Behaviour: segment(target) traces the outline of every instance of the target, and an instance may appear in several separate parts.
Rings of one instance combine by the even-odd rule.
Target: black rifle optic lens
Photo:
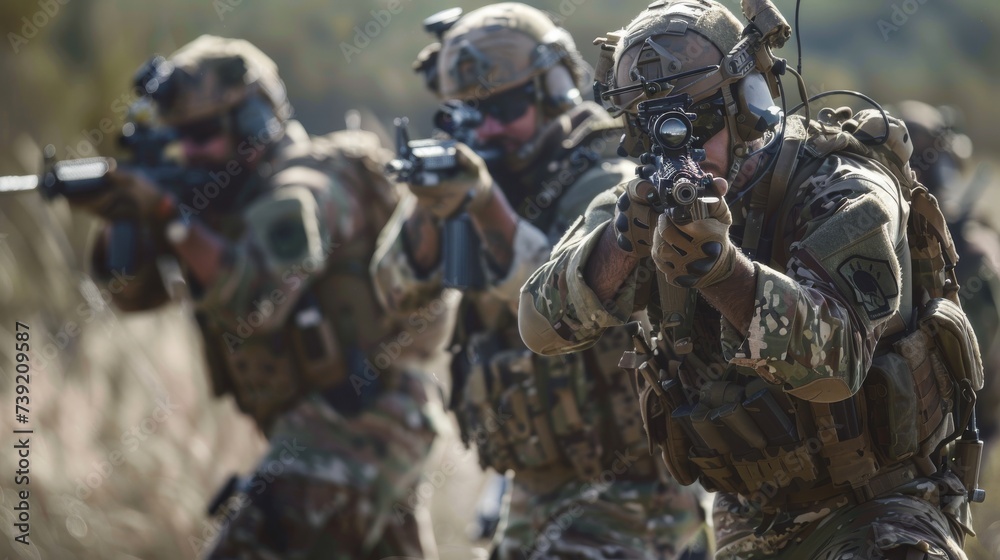
[[[687,142],[690,136],[691,132],[687,123],[677,117],[671,116],[661,120],[659,124],[656,132],[658,140],[667,148],[677,149],[683,147]]]
[[[435,127],[443,131],[449,135],[454,136],[468,130],[472,130],[479,127],[482,123],[483,117],[482,113],[468,104],[455,100],[450,100],[445,102],[435,114],[433,120]]]

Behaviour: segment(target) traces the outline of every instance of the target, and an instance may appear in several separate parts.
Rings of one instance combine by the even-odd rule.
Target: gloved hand
[[[731,275],[735,267],[736,249],[729,238],[729,229],[732,223],[732,215],[724,199],[720,197],[701,197],[691,208],[692,220],[681,224],[676,223],[670,210],[660,216],[654,236],[651,256],[658,269],[663,273],[669,283],[684,288],[704,288],[719,282]]]
[[[172,195],[163,191],[142,174],[113,168],[108,177],[111,186],[96,194],[85,196],[74,196],[69,199],[71,206],[82,209],[107,220],[134,220],[162,225],[176,213],[176,203]]]
[[[459,211],[466,199],[469,198],[468,211],[473,212],[483,207],[491,197],[494,182],[484,161],[470,147],[458,142],[456,158],[460,171],[454,176],[432,186],[411,185],[410,190],[416,195],[418,207],[441,219],[450,217]]]
[[[649,256],[653,243],[653,238],[659,213],[654,210],[650,203],[651,197],[657,197],[654,187],[650,181],[636,179],[631,181],[626,185],[625,190],[616,203],[613,224],[615,229],[618,246],[623,250],[640,258]]]

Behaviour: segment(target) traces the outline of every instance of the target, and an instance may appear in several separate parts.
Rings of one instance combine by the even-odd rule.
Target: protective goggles
[[[200,145],[210,141],[227,131],[227,116],[221,115],[217,115],[181,124],[176,126],[177,135],[181,140],[186,139]]]
[[[694,138],[692,146],[698,149],[702,148],[706,142],[725,127],[726,122],[725,102],[721,91],[715,95],[692,106],[690,111],[698,116],[692,120],[692,134]]]
[[[480,111],[485,116],[490,116],[504,124],[509,124],[524,115],[527,110],[536,100],[534,84],[530,82],[524,86],[507,91],[499,93],[482,100],[466,100],[465,104]]]

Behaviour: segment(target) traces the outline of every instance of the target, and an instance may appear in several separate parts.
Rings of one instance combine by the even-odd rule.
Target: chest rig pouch
[[[366,231],[331,253],[326,269],[315,273],[281,327],[266,333],[256,332],[255,316],[260,310],[253,311],[235,328],[218,325],[202,314],[197,317],[202,336],[215,395],[232,392],[240,409],[254,419],[265,432],[280,413],[290,408],[304,395],[313,391],[323,392],[339,412],[349,415],[357,413],[367,403],[365,387],[353,387],[346,382],[351,373],[365,376],[365,386],[371,385],[369,372],[364,371],[363,337],[368,341],[379,340],[392,330],[378,319],[380,312],[366,270],[374,248],[374,239],[387,220],[398,198],[393,186],[380,171],[389,154],[380,148],[377,137],[372,133],[358,130],[339,132],[283,147],[272,162],[272,172],[263,189],[280,189],[283,180],[278,175],[301,170],[335,178],[342,195],[352,197],[365,212]],[[255,213],[249,209],[243,219],[264,231],[270,231],[280,238],[283,215],[272,204]],[[274,228],[268,228],[267,220],[274,221]],[[329,227],[335,230],[339,225],[332,222]]]
[[[478,330],[470,334],[455,362],[465,363],[464,384],[453,401],[466,445],[476,442],[481,466],[504,472],[509,468],[518,472],[564,470],[583,480],[594,479],[620,454],[627,457],[645,445],[639,416],[634,409],[635,392],[630,380],[617,369],[617,353],[625,339],[623,332],[617,338],[612,334],[605,343],[607,351],[601,353],[601,347],[565,356],[548,357],[532,353],[521,344],[515,324],[502,329]],[[628,475],[647,476],[656,475],[653,462],[643,457],[628,466]]]
[[[239,328],[234,332],[211,326],[205,317],[199,314],[198,318],[214,392],[218,397],[227,392],[232,392],[241,411],[252,417],[265,432],[279,413],[289,408],[297,398],[309,390],[329,387],[343,382],[347,378],[344,357],[329,318],[322,313],[314,294],[307,292],[293,311],[285,327],[270,333],[243,338],[239,336]]]
[[[808,428],[798,425],[796,404],[778,388],[758,378],[740,375],[714,375],[721,369],[708,366],[696,352],[688,352],[679,360],[674,340],[666,336],[653,337],[651,344],[647,343],[641,330],[632,323],[636,351],[623,355],[621,367],[636,369],[640,379],[640,404],[651,450],[654,443],[660,445],[663,459],[672,477],[685,486],[698,481],[708,490],[742,494],[769,507],[791,495],[800,495],[812,488],[822,475],[821,464],[815,455],[819,446],[810,450],[801,436]],[[697,333],[700,341],[708,333]]]
[[[983,367],[974,331],[960,304],[955,269],[959,256],[937,201],[916,179],[908,164],[912,148],[905,126],[900,120],[869,109],[855,114],[846,108],[821,110],[819,124],[814,126],[807,147],[816,158],[839,152],[875,160],[895,178],[909,203],[907,238],[910,300],[900,304],[913,310],[905,324],[891,325],[882,333],[868,378],[856,399],[863,399],[868,410],[869,433],[880,467],[910,460],[939,469],[946,459],[944,446],[969,424],[977,391],[983,387]],[[880,137],[886,140],[880,144],[873,141]]]
[[[958,257],[936,200],[915,179],[906,162],[911,148],[903,124],[890,116],[887,141],[877,146],[866,143],[886,132],[885,120],[879,111],[863,111],[855,116],[845,108],[820,112],[822,123],[812,123],[795,162],[802,175],[790,172],[776,190],[782,194],[779,217],[791,213],[784,193],[788,181],[805,180],[811,163],[837,151],[877,161],[895,177],[910,205],[903,268],[911,283],[904,293],[910,297],[902,306],[910,321],[891,320],[882,332],[870,370],[859,393],[838,403],[807,402],[784,394],[779,387],[729,369],[726,374],[699,378],[698,372],[713,372],[691,349],[691,340],[711,340],[711,336],[691,332],[696,303],[662,282],[656,282],[665,331],[650,344],[637,332],[636,351],[623,357],[622,366],[636,368],[643,381],[640,400],[650,442],[660,444],[670,473],[683,485],[699,480],[709,490],[740,493],[764,512],[818,502],[849,490],[858,501],[868,500],[910,480],[946,468],[972,468],[948,462],[946,446],[968,422],[977,390],[983,386],[982,364],[973,330],[958,302],[954,266]],[[782,255],[783,248],[775,246],[771,255]],[[784,260],[779,257],[771,263],[780,268]]]

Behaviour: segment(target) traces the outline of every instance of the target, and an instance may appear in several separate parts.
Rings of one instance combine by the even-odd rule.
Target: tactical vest
[[[546,491],[568,480],[597,480],[605,469],[612,469],[618,479],[635,478],[649,480],[661,477],[662,465],[650,458],[640,416],[635,409],[634,381],[617,367],[621,347],[629,340],[623,329],[609,329],[593,349],[565,356],[549,357],[534,354],[524,346],[517,328],[517,320],[507,304],[486,293],[467,292],[460,306],[454,341],[452,401],[466,445],[475,442],[481,465],[502,472],[513,468],[522,483],[538,480],[537,490]],[[552,140],[555,148],[527,181],[538,186],[522,205],[512,200],[520,215],[547,233],[564,231],[569,225],[558,217],[559,202],[586,181],[601,180],[603,162],[607,162],[621,131],[586,106],[565,115],[569,131]],[[557,193],[545,185],[558,184]]]
[[[293,406],[306,393],[319,390],[339,412],[350,415],[358,412],[371,400],[377,389],[392,384],[396,367],[375,356],[376,345],[392,338],[400,329],[382,310],[374,293],[368,270],[378,233],[387,221],[398,199],[396,187],[384,178],[381,166],[386,159],[376,135],[361,131],[344,131],[280,147],[269,178],[288,171],[317,171],[334,177],[365,213],[365,230],[346,243],[331,249],[325,270],[314,273],[283,327],[266,334],[250,334],[234,352],[230,346],[233,336],[201,313],[198,317],[215,395],[232,392],[240,409],[254,419],[265,432],[277,415]],[[265,179],[261,192],[276,188]]]
[[[700,481],[707,490],[741,494],[752,507],[766,514],[811,506],[835,496],[848,495],[859,503],[888,492],[911,479],[949,468],[947,444],[967,425],[977,390],[982,387],[982,365],[973,331],[958,302],[954,265],[958,258],[937,202],[915,179],[908,166],[908,140],[902,122],[889,117],[890,130],[884,144],[871,143],[887,129],[881,113],[866,110],[855,116],[845,109],[821,111],[820,122],[810,122],[808,134],[790,138],[774,168],[790,170],[781,177],[772,177],[762,195],[751,199],[743,245],[757,252],[777,270],[784,270],[788,257],[780,243],[768,248],[768,226],[783,232],[782,220],[793,211],[784,190],[807,180],[827,156],[834,154],[873,160],[895,177],[909,206],[906,246],[899,248],[904,279],[900,316],[892,318],[880,335],[871,366],[860,390],[849,399],[831,404],[801,400],[754,375],[741,375],[731,367],[715,376],[695,353],[678,356],[671,350],[679,334],[708,345],[718,333],[695,331],[714,321],[707,319],[659,332],[650,348],[637,338],[637,350],[624,356],[622,366],[638,368],[642,382],[640,401],[650,440],[660,443],[669,471],[682,485]],[[717,313],[703,302],[668,286],[659,274],[650,316],[671,316],[670,310],[685,309],[688,316]],[[708,373],[695,380],[691,372]]]

